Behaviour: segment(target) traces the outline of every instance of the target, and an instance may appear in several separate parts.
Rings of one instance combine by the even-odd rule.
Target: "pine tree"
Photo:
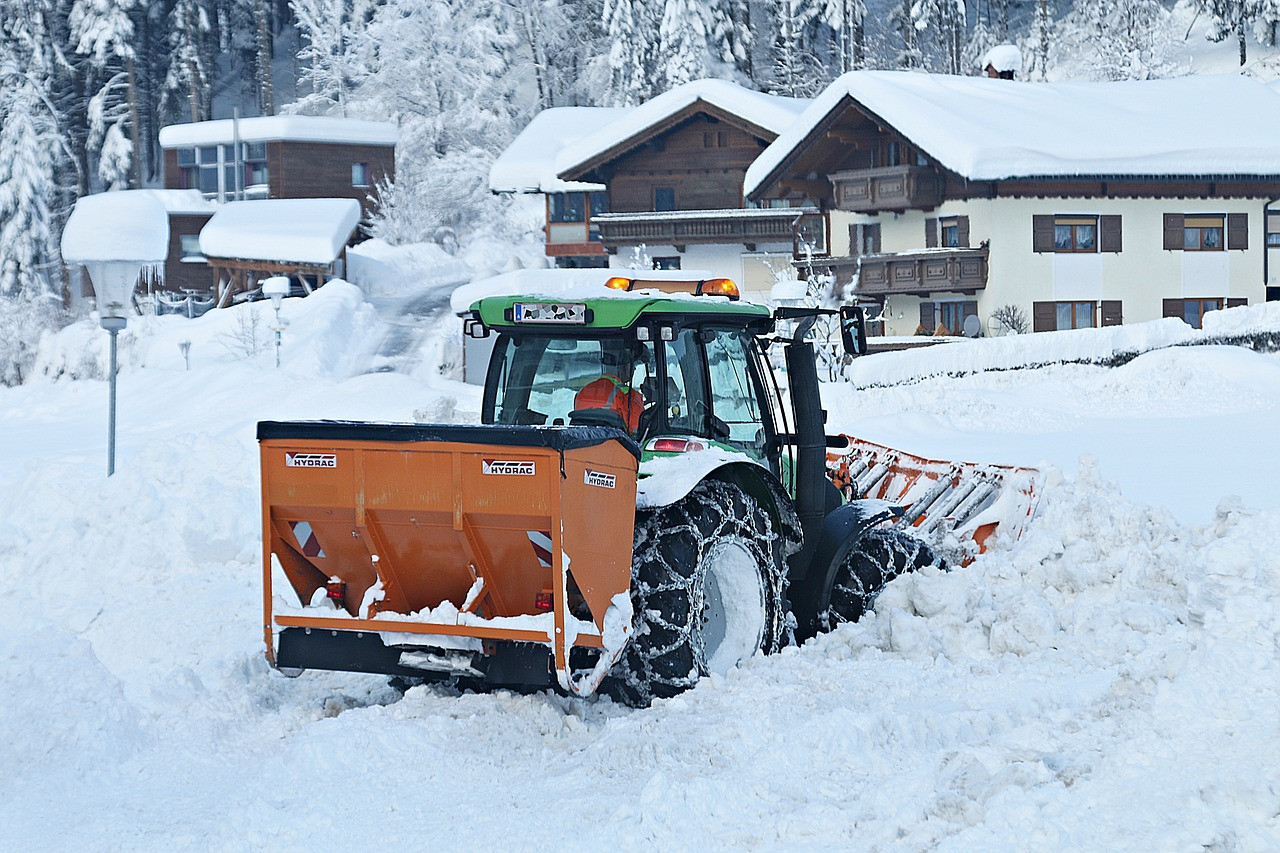
[[[1021,47],[1027,79],[1032,80],[1043,81],[1047,79],[1052,45],[1055,29],[1049,0],[1037,0],[1035,12],[1030,32]]]
[[[611,72],[611,83],[607,103],[618,106],[635,106],[656,94],[656,60],[658,49],[657,38],[662,18],[662,12],[657,0],[605,0],[602,10],[603,24],[610,44],[609,65]]]
[[[99,149],[99,176],[108,187],[119,188],[128,185],[141,186],[139,119],[135,60],[136,54],[132,43],[135,33],[130,13],[135,4],[134,0],[75,0],[67,20],[75,52],[87,58],[92,73],[90,77],[99,88],[89,101],[89,144]],[[102,157],[101,147],[106,141],[109,127],[115,127],[110,157]],[[123,147],[125,126],[129,132],[127,152]]]
[[[707,19],[708,8],[699,0],[667,0],[660,26],[658,53],[666,89],[708,76],[707,65],[710,23]]]
[[[706,4],[709,28],[708,43],[713,57],[750,79],[753,71],[752,50],[753,38],[751,28],[750,3],[746,0],[709,0]]]
[[[911,9],[911,18],[917,32],[931,32],[934,36],[941,60],[941,70],[950,74],[961,74],[967,29],[965,0],[915,0]]]
[[[830,34],[832,53],[831,73],[840,74],[866,66],[866,46],[865,19],[867,12],[864,0],[803,0],[797,11],[798,17],[807,25],[816,25],[825,28]]]
[[[209,119],[211,111],[211,76],[213,44],[211,19],[206,0],[177,0],[169,17],[171,25],[170,58],[164,85],[163,103],[169,107],[169,113],[178,113],[177,104],[185,100],[186,107],[183,111],[185,120],[195,122]]]
[[[1237,39],[1239,63],[1243,67],[1247,61],[1247,33],[1252,23],[1264,13],[1262,0],[1199,0],[1199,9],[1209,16],[1211,26],[1207,35],[1210,40],[1217,42],[1233,36]]]

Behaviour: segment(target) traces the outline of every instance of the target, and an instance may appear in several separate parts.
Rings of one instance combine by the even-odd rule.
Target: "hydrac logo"
[[[500,475],[533,476],[536,472],[535,461],[519,461],[482,459],[482,473],[488,475]]]
[[[286,467],[323,468],[337,468],[337,454],[303,453],[286,453]]]

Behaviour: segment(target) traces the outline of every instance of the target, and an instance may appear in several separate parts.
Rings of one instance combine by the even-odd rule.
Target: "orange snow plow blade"
[[[841,436],[849,446],[828,450],[828,475],[848,499],[867,498],[883,499],[906,509],[898,525],[910,528],[916,535],[947,550],[958,550],[962,566],[986,551],[988,542],[996,532],[1014,541],[1019,537],[1035,514],[1045,475],[1035,468],[989,464],[932,460],[851,436]]]

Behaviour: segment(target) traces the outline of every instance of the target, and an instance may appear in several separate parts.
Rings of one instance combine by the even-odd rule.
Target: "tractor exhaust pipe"
[[[815,317],[808,317],[800,322],[791,341],[786,347],[785,355],[796,434],[796,461],[795,506],[804,536],[803,548],[793,559],[792,565],[802,575],[807,572],[809,562],[820,536],[826,511],[826,499],[829,488],[826,476],[826,457],[825,414],[822,410],[813,344],[802,339],[813,325]]]

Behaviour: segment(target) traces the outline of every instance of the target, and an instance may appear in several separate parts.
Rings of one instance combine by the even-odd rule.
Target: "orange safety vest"
[[[606,374],[584,386],[575,397],[575,409],[598,409],[613,410],[620,415],[632,433],[637,430],[640,416],[643,410],[643,398],[639,390],[625,386],[618,377]]]

